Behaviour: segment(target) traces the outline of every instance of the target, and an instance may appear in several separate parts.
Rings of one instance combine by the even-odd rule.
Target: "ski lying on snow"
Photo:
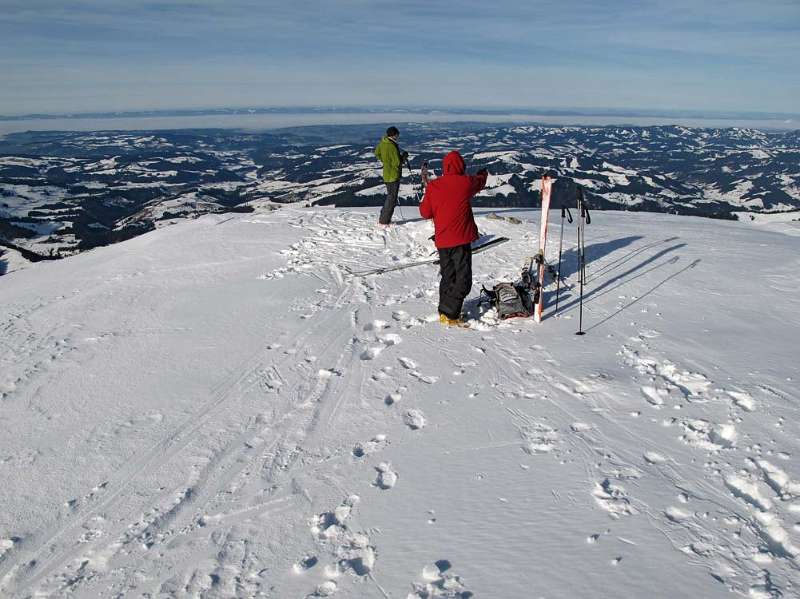
[[[349,271],[351,275],[360,277],[375,274],[381,274],[427,264],[439,264],[439,257],[432,257],[427,259],[400,264],[392,265],[361,271]],[[472,245],[472,254],[479,253],[508,241],[510,239],[506,237],[492,237],[488,236],[477,239]]]

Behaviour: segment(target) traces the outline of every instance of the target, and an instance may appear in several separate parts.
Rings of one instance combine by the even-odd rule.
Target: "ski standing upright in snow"
[[[545,256],[545,251],[549,211],[553,179],[546,175],[542,177],[541,190],[541,203],[542,209],[539,240],[539,248],[534,260],[538,266],[538,297],[534,309],[534,319],[537,323],[541,322],[544,308],[544,281],[546,269]]]

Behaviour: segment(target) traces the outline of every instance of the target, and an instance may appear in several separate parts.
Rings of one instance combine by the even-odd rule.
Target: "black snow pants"
[[[397,181],[385,183],[387,191],[385,202],[380,214],[379,221],[380,224],[390,224],[397,201],[399,191],[400,181]]]
[[[472,285],[472,252],[470,243],[450,248],[439,249],[440,269],[441,277],[439,295],[439,312],[452,319],[457,319],[461,317],[461,311],[464,300],[469,293]]]

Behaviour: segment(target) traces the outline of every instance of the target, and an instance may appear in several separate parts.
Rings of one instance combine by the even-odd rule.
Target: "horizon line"
[[[151,117],[182,117],[226,115],[267,114],[379,114],[383,113],[414,114],[431,114],[440,112],[446,114],[500,116],[506,115],[545,116],[641,117],[734,120],[748,119],[783,121],[786,125],[800,119],[800,113],[788,113],[757,111],[717,111],[682,109],[651,109],[635,108],[575,107],[558,108],[550,107],[505,107],[405,105],[397,106],[355,105],[325,106],[310,105],[292,106],[240,106],[193,108],[175,108],[53,113],[35,113],[0,115],[0,121],[112,118]]]

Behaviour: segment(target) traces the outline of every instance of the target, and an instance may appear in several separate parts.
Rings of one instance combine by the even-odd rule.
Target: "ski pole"
[[[579,328],[575,335],[585,335],[582,326],[583,304],[583,294],[585,278],[585,224],[587,223],[588,214],[584,204],[582,187],[578,186],[577,193],[577,207],[579,212],[578,229],[578,243],[580,296],[579,313]]]
[[[405,220],[400,199],[399,188],[398,193],[396,200],[396,205],[398,209],[400,215],[401,221],[405,221]],[[405,163],[408,167],[411,172],[410,165],[406,159]],[[402,170],[403,164],[401,161],[401,172]],[[413,179],[413,170],[412,173],[412,181]],[[413,188],[413,182],[412,185]]]
[[[412,187],[414,190],[415,199],[419,205],[421,202],[421,198],[419,193],[414,183],[414,171],[412,167],[408,158],[406,158],[405,163],[409,170],[411,177],[412,183]],[[421,173],[419,176],[420,182],[420,187],[424,186]],[[402,213],[402,208],[400,208],[400,214],[402,219],[405,220]],[[427,161],[424,161],[422,165],[427,166]],[[398,206],[400,206],[399,199],[398,195]]]
[[[586,270],[585,247],[585,226],[592,223],[588,207],[584,199],[582,188],[579,188],[581,203],[581,215],[583,219],[582,234],[581,240],[582,248],[582,275],[585,283],[586,279]]]
[[[573,221],[571,213],[567,207],[563,206],[561,208],[561,224],[559,246],[557,278],[556,276],[557,283],[556,296],[554,314],[557,314],[558,310],[559,296],[561,276],[562,252],[563,241],[564,221],[566,216],[570,225]]]

